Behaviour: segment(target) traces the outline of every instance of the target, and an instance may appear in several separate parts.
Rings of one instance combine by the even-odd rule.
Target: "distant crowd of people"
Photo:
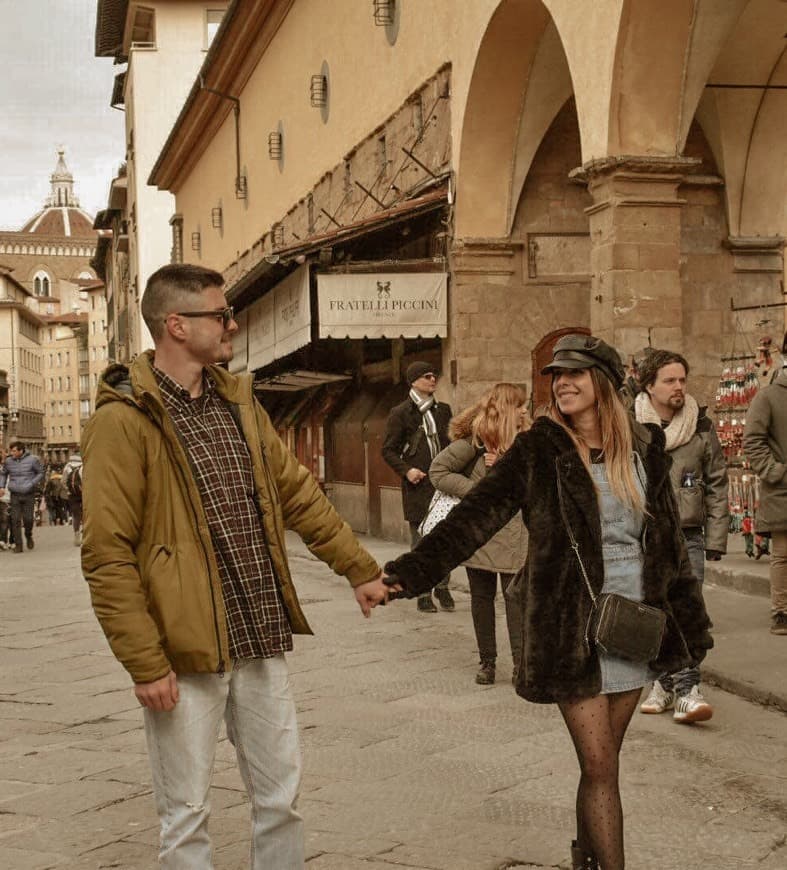
[[[35,548],[34,528],[43,524],[45,513],[49,526],[73,524],[75,546],[81,546],[82,508],[82,488],[81,484],[82,460],[78,452],[73,452],[66,464],[44,463],[28,450],[24,442],[17,440],[10,442],[8,452],[0,449],[0,550],[9,550],[16,553],[23,553],[26,545],[29,551]]]

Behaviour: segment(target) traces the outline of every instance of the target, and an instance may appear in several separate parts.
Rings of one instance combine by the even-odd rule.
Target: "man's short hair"
[[[689,365],[687,361],[681,354],[667,350],[654,349],[651,353],[647,354],[637,366],[637,379],[640,390],[644,390],[655,383],[659,370],[665,366],[675,363],[683,365],[687,377],[689,373]]]
[[[9,443],[9,449],[16,449],[24,451],[27,448],[24,442],[18,440],[14,440]]]
[[[211,287],[222,287],[224,283],[223,277],[219,272],[196,265],[186,264],[170,264],[162,267],[152,274],[147,281],[141,304],[141,314],[154,340],[158,340],[164,334],[164,322],[166,317],[189,302],[191,296],[198,294]]]

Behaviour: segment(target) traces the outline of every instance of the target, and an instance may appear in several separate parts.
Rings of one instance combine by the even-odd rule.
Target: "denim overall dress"
[[[641,542],[644,516],[619,500],[612,491],[607,478],[606,465],[602,462],[594,462],[591,466],[593,479],[598,491],[602,534],[602,547],[604,571],[603,593],[615,593],[638,602],[643,600],[643,567],[644,559]],[[632,662],[598,652],[601,669],[602,683],[601,694],[629,691],[643,686],[654,678],[647,663]],[[644,505],[646,473],[640,457],[634,452],[633,464],[634,479]]]

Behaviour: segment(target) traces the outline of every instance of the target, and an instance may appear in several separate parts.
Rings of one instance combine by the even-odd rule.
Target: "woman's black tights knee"
[[[618,758],[623,738],[640,696],[640,689],[560,703],[559,707],[567,726],[578,756],[581,774],[576,803],[577,821],[577,843],[584,851],[595,856],[602,870],[624,870],[623,821],[618,779]]]

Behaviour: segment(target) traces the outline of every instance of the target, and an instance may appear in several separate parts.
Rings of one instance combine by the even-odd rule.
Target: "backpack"
[[[82,500],[82,493],[81,466],[75,466],[71,471],[66,481],[66,488],[71,498]]]

